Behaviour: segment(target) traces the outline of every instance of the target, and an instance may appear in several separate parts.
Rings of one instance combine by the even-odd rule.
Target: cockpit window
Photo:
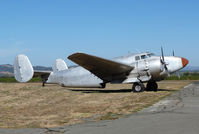
[[[155,56],[153,55],[155,54],[151,53],[146,55],[149,57]]]
[[[150,53],[146,54],[145,54],[137,56],[135,58],[136,61],[143,59],[146,59],[155,55],[156,54]]]
[[[145,55],[141,55],[141,59],[146,59],[148,57]]]
[[[140,58],[141,57],[137,56],[135,58],[136,61],[140,60]]]

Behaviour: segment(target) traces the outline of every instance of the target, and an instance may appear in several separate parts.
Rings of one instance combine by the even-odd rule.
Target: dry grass
[[[104,89],[85,89],[69,88],[61,87],[57,85],[48,85],[42,88],[40,83],[0,83],[0,128],[16,128],[29,127],[33,128],[38,127],[53,127],[66,125],[80,123],[86,119],[93,120],[115,119],[123,115],[130,114],[137,111],[141,110],[143,108],[153,104],[161,99],[166,96],[190,83],[192,81],[165,81],[159,83],[159,92],[152,92],[134,93],[130,92],[131,86],[133,85],[126,84],[120,85],[122,84],[110,85],[110,84]]]

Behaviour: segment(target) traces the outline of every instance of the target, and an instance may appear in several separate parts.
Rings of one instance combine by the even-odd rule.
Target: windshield
[[[141,58],[142,59],[146,59],[148,57],[146,55],[142,55]]]
[[[149,57],[155,56],[155,54],[151,53],[146,55]]]

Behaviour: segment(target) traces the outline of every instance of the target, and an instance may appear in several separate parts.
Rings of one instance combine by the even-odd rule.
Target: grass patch
[[[0,77],[0,82],[8,83],[17,82],[14,77]]]
[[[157,102],[163,98],[173,93],[174,90],[177,91],[182,87],[190,83],[192,81],[163,81],[158,83],[160,91],[156,92],[151,92],[133,93],[128,90],[132,88],[132,84],[108,84],[105,89],[97,88],[91,89],[93,88],[69,88],[72,90],[67,90],[67,88],[54,84],[47,85],[43,88],[40,83],[0,83],[0,128],[33,128],[38,127],[47,128],[63,126],[81,123],[87,119],[95,121],[102,120],[112,120],[117,119],[141,110]],[[84,93],[85,90],[89,90],[89,93]]]
[[[0,77],[0,82],[3,83],[13,83],[17,82],[14,77]],[[28,82],[42,82],[42,79],[39,77],[35,77],[37,78],[33,78]]]
[[[108,114],[102,115],[103,116],[99,117],[99,120],[113,120],[117,119],[123,115],[121,114],[114,113],[110,112],[106,113]]]
[[[170,76],[172,77],[167,77],[166,80],[199,80],[199,72],[185,72],[183,73],[182,73],[180,78],[177,78],[179,77],[174,74]]]

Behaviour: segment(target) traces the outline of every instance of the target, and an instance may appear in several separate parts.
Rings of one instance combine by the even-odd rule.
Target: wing
[[[72,55],[67,58],[69,59],[81,66],[93,73],[93,74],[97,76],[106,82],[109,82],[115,80],[120,80],[125,79],[128,74],[135,68],[131,66],[130,66],[120,63],[110,60],[109,60],[94,56],[82,53],[76,53]]]
[[[43,79],[48,79],[49,76],[52,71],[43,71],[35,70],[34,72],[34,76],[32,77],[41,77]]]

